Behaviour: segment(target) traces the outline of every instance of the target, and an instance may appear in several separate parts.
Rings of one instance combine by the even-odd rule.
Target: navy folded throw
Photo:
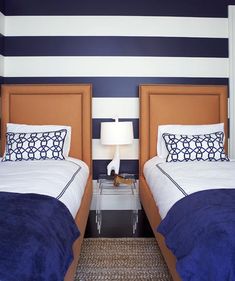
[[[165,238],[166,244],[172,251],[177,258],[177,262],[176,266],[180,276],[183,281],[235,281],[235,189],[215,189],[213,190],[207,190],[194,193],[178,201],[170,210],[157,229]]]
[[[79,237],[79,231],[72,216],[67,208],[63,203],[56,199],[48,196],[35,194],[21,194],[4,192],[0,192],[0,281],[62,281],[69,266],[73,258],[72,245],[75,240]]]

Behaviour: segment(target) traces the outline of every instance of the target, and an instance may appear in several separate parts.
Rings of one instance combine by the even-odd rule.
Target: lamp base
[[[107,169],[107,174],[110,175],[111,175],[111,173],[114,169],[115,174],[119,174],[120,162],[119,151],[119,147],[117,144],[115,151],[114,157],[112,161],[108,164]]]

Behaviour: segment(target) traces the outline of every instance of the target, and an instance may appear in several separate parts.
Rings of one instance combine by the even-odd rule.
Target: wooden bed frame
[[[2,148],[2,152],[4,151],[5,143],[6,123],[13,123],[39,125],[68,125],[72,127],[71,143],[70,156],[83,160],[89,166],[90,173],[80,207],[75,219],[77,225],[81,233],[80,237],[75,241],[73,247],[74,259],[67,272],[64,281],[73,281],[79,257],[80,251],[89,212],[92,195],[92,180],[91,173],[92,169],[91,150],[91,107],[92,89],[91,85],[86,84],[60,85],[56,85],[2,85],[2,120],[1,124]]]
[[[140,157],[139,161],[140,183],[140,199],[160,248],[168,267],[174,281],[180,281],[181,279],[176,270],[176,258],[166,246],[163,236],[155,231],[161,220],[159,211],[154,199],[143,174],[143,167],[146,161],[157,155],[157,147],[158,125],[173,124],[203,124],[224,123],[225,127],[225,148],[227,151],[228,114],[227,111],[227,86],[209,86],[187,85],[140,85],[139,89],[140,95]]]

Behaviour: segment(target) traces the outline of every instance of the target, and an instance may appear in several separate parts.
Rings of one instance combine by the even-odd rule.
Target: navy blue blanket
[[[158,231],[165,236],[167,246],[171,249],[177,259],[177,269],[183,281],[235,281],[235,189],[220,189],[218,190],[209,190],[197,192],[186,197],[177,202],[170,210],[159,226]]]
[[[48,196],[33,194],[21,194],[4,192],[0,192],[0,281],[62,281],[67,270],[73,258],[72,251],[72,244],[79,235],[79,232],[73,218],[65,205],[56,199]]]

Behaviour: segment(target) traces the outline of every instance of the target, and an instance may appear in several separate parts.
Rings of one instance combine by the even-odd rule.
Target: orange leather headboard
[[[70,156],[83,160],[91,169],[91,104],[92,90],[91,85],[80,84],[66,85],[48,85],[2,85],[2,121],[1,125],[2,145],[2,152],[4,151],[5,143],[6,123],[13,123],[37,125],[51,124],[52,125],[68,125],[72,127],[72,131]]]
[[[183,85],[170,85],[140,85],[139,89],[140,99],[140,175],[142,175],[144,163],[149,159],[157,155],[157,144],[158,126],[166,124],[203,124],[224,123],[225,129],[225,136],[226,140],[225,145],[227,151],[227,131],[228,127],[227,98],[227,86]]]

